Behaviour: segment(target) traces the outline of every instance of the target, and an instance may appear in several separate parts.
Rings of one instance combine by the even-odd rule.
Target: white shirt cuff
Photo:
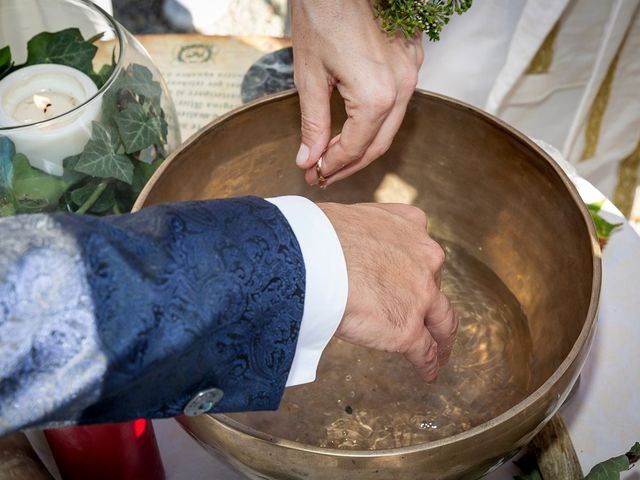
[[[303,316],[293,361],[289,374],[286,386],[292,386],[315,381],[317,367],[322,353],[339,325],[345,310],[348,296],[348,280],[346,264],[340,242],[330,221],[319,207],[305,197],[291,196],[285,196],[266,199],[279,209],[286,218],[298,241],[304,260],[306,272],[306,283]]]

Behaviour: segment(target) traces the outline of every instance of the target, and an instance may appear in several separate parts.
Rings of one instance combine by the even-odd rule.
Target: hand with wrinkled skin
[[[450,302],[440,291],[440,271],[445,258],[443,250],[427,233],[427,218],[419,208],[400,204],[368,204],[346,205],[321,202],[320,207],[332,223],[343,248],[349,279],[349,294],[345,313],[336,333],[337,337],[348,342],[373,349],[403,353],[425,381],[435,381],[439,367],[446,364],[452,350],[458,323]]]
[[[424,58],[420,35],[408,40],[400,34],[390,38],[382,29],[374,16],[370,0],[292,0],[292,31],[294,55],[294,79],[299,92],[302,115],[301,146],[296,159],[298,166],[306,170],[305,180],[312,185],[318,182],[315,166],[322,155],[322,172],[329,184],[346,177],[363,168],[387,151],[402,122],[409,101],[415,89],[419,68]],[[330,110],[330,97],[334,86],[344,99],[348,117],[339,134],[330,140],[331,115]]]

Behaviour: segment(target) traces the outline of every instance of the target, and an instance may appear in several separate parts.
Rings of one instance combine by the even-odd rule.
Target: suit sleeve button
[[[195,416],[204,414],[208,412],[217,405],[224,395],[222,390],[215,388],[204,390],[195,395],[184,408],[184,414],[188,416]]]

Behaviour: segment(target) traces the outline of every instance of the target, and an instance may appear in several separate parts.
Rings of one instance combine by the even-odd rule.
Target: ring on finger
[[[326,186],[327,179],[328,178],[324,176],[322,172],[322,167],[323,157],[320,157],[315,167],[317,176],[318,178],[318,184],[321,189],[326,189],[327,185]]]

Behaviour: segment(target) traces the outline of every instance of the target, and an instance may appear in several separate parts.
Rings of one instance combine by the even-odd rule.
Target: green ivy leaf
[[[160,120],[161,130],[162,139],[164,140],[167,138],[168,134],[168,123],[167,121],[163,110],[161,110]]]
[[[122,181],[126,183],[131,184],[133,177],[133,165],[126,155],[117,154],[115,150],[111,139],[107,130],[97,122],[93,122],[92,136],[81,155],[75,167],[75,170],[95,177],[104,178],[114,178]]]
[[[53,176],[32,167],[25,155],[18,153],[13,160],[13,176],[14,194],[16,198],[18,213],[30,213],[55,209],[60,199],[64,193],[71,185],[71,180],[66,178]]]
[[[599,216],[593,218],[595,224],[598,237],[602,240],[608,240],[612,232],[617,228],[623,225],[622,223],[613,224],[607,221],[603,218]]]
[[[26,64],[29,65],[48,63],[60,64],[73,67],[85,73],[89,74],[93,73],[92,62],[98,48],[94,45],[85,41],[79,29],[75,28],[70,28],[56,32],[43,32],[33,37],[27,44],[28,55]]]
[[[106,64],[101,67],[101,68],[98,72],[90,74],[90,76],[96,85],[98,89],[102,88],[113,72],[114,68],[113,66]]]
[[[153,75],[151,71],[144,66],[134,63],[129,66],[122,74],[119,84],[120,88],[132,91],[135,94],[151,99],[159,98],[162,93],[161,84],[157,81],[153,80]]]
[[[102,111],[102,124],[112,124],[115,128],[115,123],[114,119],[116,115],[127,107],[130,103],[138,103],[134,94],[128,90],[120,88],[120,79],[117,79],[112,86],[105,94],[103,98]]]
[[[134,173],[134,178],[132,184],[132,190],[135,196],[137,197],[144,187],[149,179],[160,165],[162,163],[162,159],[156,159],[153,163],[149,164],[141,162],[136,162]]]
[[[586,475],[584,480],[619,480],[621,473],[626,471],[630,468],[631,464],[639,460],[640,454],[640,443],[636,442],[626,454],[611,458],[600,463],[594,466],[588,474]]]
[[[629,459],[630,463],[635,463],[640,460],[640,442],[636,442],[626,454]]]
[[[113,73],[115,69],[116,65],[116,59],[115,55],[116,51],[114,46],[112,53],[112,57],[111,64],[107,64],[103,65],[99,71],[95,75],[94,81],[99,89],[104,85]],[[101,39],[104,33],[100,35]]]
[[[586,205],[590,213],[593,213],[598,214],[601,210],[604,205],[604,200],[601,200],[597,202],[590,203]]]
[[[13,216],[16,212],[16,208],[13,202],[8,198],[4,196],[0,196],[0,217]]]
[[[99,214],[107,212],[111,209],[115,201],[115,197],[113,188],[107,188],[92,205],[87,212]],[[78,207],[82,206],[94,192],[98,186],[95,182],[91,182],[70,192],[70,200]]]
[[[13,66],[12,58],[9,46],[4,46],[0,51],[0,78],[10,71]]]
[[[111,141],[112,148],[116,153],[118,150],[122,145],[119,132],[117,126],[114,122],[109,122],[101,124],[107,132]]]
[[[73,156],[65,158],[63,161],[63,166],[64,172],[62,177],[66,183],[70,185],[74,185],[79,182],[87,176],[82,173],[75,170],[75,167],[80,159],[81,153]]]
[[[154,144],[163,142],[162,125],[159,118],[151,113],[146,113],[144,107],[137,103],[130,103],[126,109],[118,113],[114,117],[114,121],[116,122],[120,136],[125,147],[125,151],[130,154],[140,151]]]
[[[594,466],[589,473],[585,476],[585,480],[619,480],[620,474],[628,469],[630,465],[626,455],[622,455],[620,456],[611,458]]]
[[[607,242],[612,232],[617,228],[623,225],[622,223],[613,224],[604,219],[600,214],[600,212],[604,204],[604,200],[588,204],[587,207],[596,228],[597,235],[602,245]]]

